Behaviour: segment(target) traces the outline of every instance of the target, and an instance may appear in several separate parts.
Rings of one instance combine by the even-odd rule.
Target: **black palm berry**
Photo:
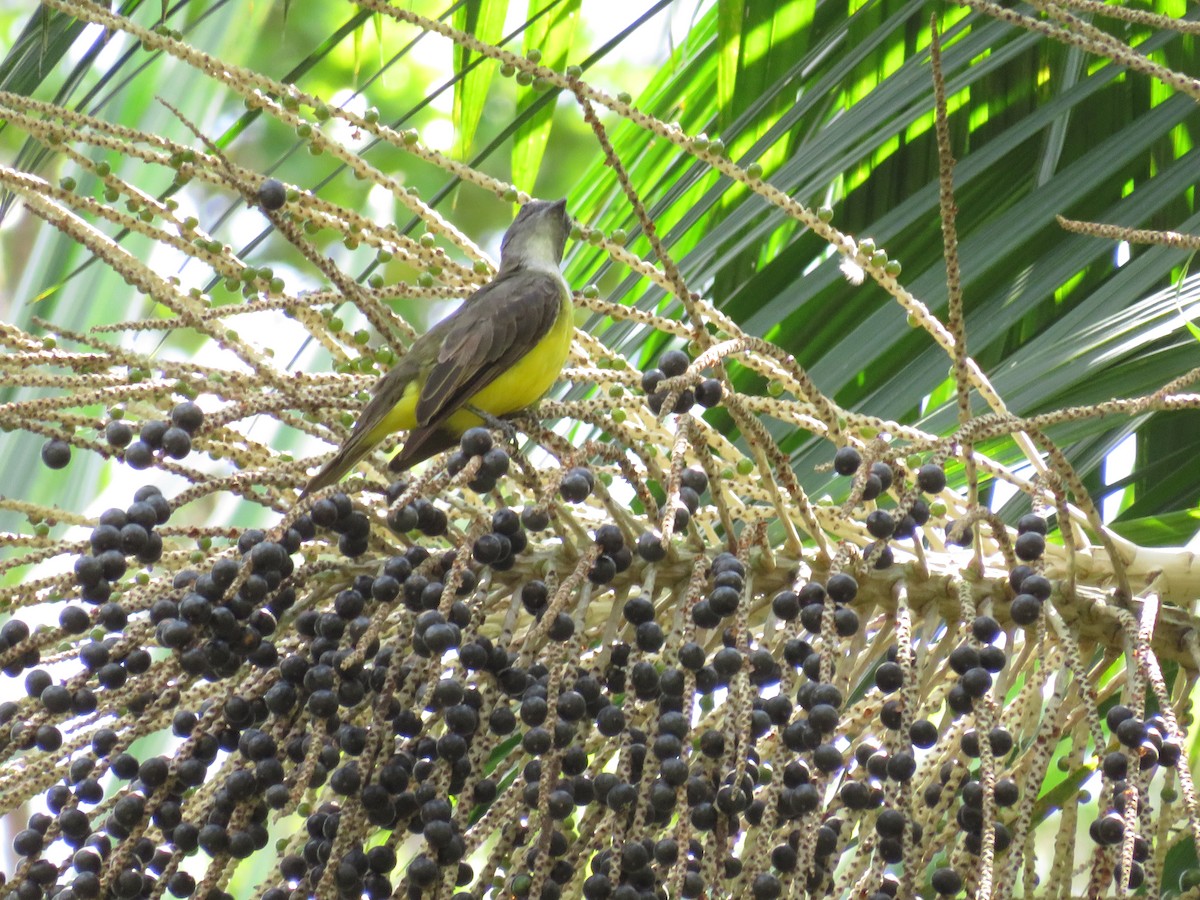
[[[970,669],[962,676],[961,683],[964,689],[970,696],[977,698],[985,695],[992,685],[992,679],[990,673],[979,665]]]
[[[624,546],[624,538],[621,531],[616,525],[606,524],[599,527],[594,534],[595,541],[601,548],[604,553],[612,556]]]
[[[895,523],[891,514],[884,510],[877,509],[871,512],[866,519],[866,529],[874,538],[885,539],[891,536],[895,529]]]
[[[1130,866],[1129,874],[1127,881],[1123,876],[1120,866],[1118,866],[1115,873],[1119,883],[1127,884],[1129,889],[1134,890],[1141,886],[1144,881],[1145,876],[1143,867],[1137,862],[1133,862]]]
[[[971,712],[973,708],[973,700],[960,685],[956,684],[948,691],[946,698],[947,704],[951,711],[959,715],[963,715]]]
[[[1146,727],[1144,722],[1133,715],[1121,721],[1113,732],[1120,743],[1127,747],[1138,748],[1146,736]]]
[[[894,553],[891,547],[884,544],[878,553],[873,564],[874,570],[885,570],[891,567],[895,561]],[[863,553],[864,559],[871,557],[882,542],[874,542],[865,547]]]
[[[1102,762],[1102,771],[1105,777],[1114,780],[1126,779],[1128,772],[1128,758],[1125,753],[1118,750],[1106,754]]]
[[[1110,811],[1095,822],[1092,829],[1092,837],[1098,843],[1105,845],[1113,845],[1121,842],[1124,836],[1124,818],[1115,811]]]
[[[652,621],[654,617],[654,605],[650,598],[644,595],[640,595],[630,599],[624,604],[623,611],[624,616],[631,624],[638,625]]]
[[[875,674],[875,683],[883,693],[891,693],[903,687],[903,671],[900,665],[894,662],[885,662],[879,666]]]
[[[191,451],[191,438],[187,431],[178,427],[171,427],[164,432],[161,443],[165,454],[174,459],[184,459]]]
[[[136,440],[125,449],[124,460],[130,467],[136,470],[143,470],[149,468],[153,463],[154,459],[153,448],[142,440]]]
[[[996,781],[994,791],[994,795],[997,805],[1001,807],[1010,807],[1016,803],[1019,798],[1019,788],[1016,782],[1012,778],[1005,777]]]
[[[494,447],[482,455],[481,464],[477,480],[497,481],[507,473],[511,461],[507,452],[503,447]],[[472,482],[469,486],[478,493],[486,493],[486,490],[481,490],[474,487],[476,482]]]
[[[711,607],[707,600],[701,600],[692,607],[692,618],[697,627],[708,629],[717,627],[721,622],[721,618]]]
[[[555,618],[547,632],[548,636],[553,640],[561,642],[567,641],[574,634],[575,626],[574,620],[567,612],[560,612]]]
[[[694,513],[699,505],[699,498],[707,491],[709,483],[707,475],[701,469],[691,468],[686,468],[681,471],[680,482],[681,486],[680,497],[690,511]]]
[[[672,349],[662,353],[659,358],[659,367],[666,377],[676,377],[685,374],[690,363],[690,359],[687,354],[680,350]]]
[[[33,829],[26,829],[17,833],[13,840],[13,849],[19,855],[29,857],[37,856],[41,852],[44,843],[43,834]]]
[[[129,445],[133,438],[133,430],[129,424],[121,420],[113,420],[108,422],[105,428],[105,438],[108,443],[115,448],[123,448]]]
[[[269,177],[261,183],[257,192],[257,202],[264,210],[273,211],[281,209],[286,201],[286,189],[280,181]]]
[[[970,524],[962,525],[948,519],[945,526],[945,539],[948,546],[970,547],[973,541],[973,528]]]
[[[871,475],[879,479],[881,491],[887,491],[891,486],[894,479],[893,471],[891,467],[888,463],[881,461],[877,461],[872,464],[870,471]]]
[[[1007,660],[1007,655],[1001,648],[994,646],[988,646],[981,649],[979,655],[980,665],[987,671],[991,673],[998,673],[1005,667]]]
[[[19,619],[9,619],[0,630],[0,640],[8,647],[12,647],[24,640],[29,636],[30,632],[29,626],[23,621]]]
[[[559,491],[564,500],[570,503],[579,503],[584,501],[590,494],[594,487],[594,479],[590,471],[581,467],[569,469],[560,484]]]
[[[1170,768],[1177,766],[1182,757],[1182,748],[1179,743],[1171,740],[1166,740],[1158,751],[1158,765]]]
[[[886,701],[880,711],[880,720],[885,727],[891,730],[898,730],[902,724],[902,716],[903,708],[900,702],[896,700]]]
[[[532,580],[522,586],[520,595],[522,604],[527,611],[534,615],[540,615],[548,605],[549,597],[548,589],[544,582],[537,580]]]
[[[439,874],[439,868],[436,862],[427,856],[419,855],[408,866],[407,873],[410,880],[415,884],[422,887],[430,886],[437,878]]]
[[[1030,566],[1023,564],[1019,564],[1010,571],[1009,576],[1009,584],[1014,593],[1020,593],[1024,581],[1034,574],[1033,570]]]
[[[444,534],[448,527],[448,519],[445,512],[433,504],[425,500],[419,500],[414,505],[417,512],[418,521],[417,528],[427,536],[435,537]]]
[[[537,532],[544,530],[549,526],[550,522],[549,514],[545,510],[534,507],[526,507],[521,514],[521,521],[524,527],[530,531]]]
[[[736,648],[726,647],[714,653],[712,664],[718,675],[727,680],[731,678],[743,667],[743,656]]]
[[[839,797],[849,810],[865,810],[870,803],[870,792],[868,786],[860,781],[846,781],[839,790]]]
[[[808,723],[819,732],[825,734],[833,733],[837,726],[839,719],[838,711],[834,706],[822,703],[817,703],[809,711]]]
[[[1040,616],[1042,604],[1036,597],[1023,593],[1016,596],[1010,607],[1010,614],[1015,624],[1026,626],[1036,623]]]
[[[189,434],[194,434],[204,423],[204,414],[202,410],[196,403],[189,401],[184,401],[173,407],[170,413],[170,417],[172,424],[184,430]]]
[[[705,660],[705,656],[703,648],[697,643],[693,641],[688,641],[681,646],[679,650],[679,660],[681,665],[685,668],[693,672],[698,670],[703,667]]]
[[[1029,562],[1039,559],[1045,551],[1045,539],[1039,532],[1029,531],[1019,535],[1014,543],[1014,552],[1018,559]]]
[[[844,765],[844,759],[840,750],[832,744],[823,744],[816,749],[813,754],[813,762],[822,772],[831,773],[836,771]]]
[[[1028,514],[1021,517],[1017,524],[1017,528],[1018,534],[1023,534],[1027,532],[1034,532],[1044,536],[1047,532],[1047,524],[1045,519],[1040,516],[1033,514]]]
[[[890,757],[887,763],[887,774],[890,779],[899,782],[908,782],[916,772],[916,761],[914,756],[910,751],[902,750]]]
[[[876,819],[875,828],[878,835],[884,838],[901,836],[906,823],[906,817],[901,811],[889,808],[881,811]]]
[[[948,656],[948,662],[953,671],[960,675],[964,674],[969,670],[979,665],[979,654],[971,645],[963,644],[956,647]]]
[[[160,449],[163,436],[170,426],[168,422],[161,420],[150,420],[143,424],[139,436],[141,441],[148,445],[153,449]]]
[[[864,481],[862,496],[863,501],[869,501],[874,500],[879,497],[883,490],[882,482],[877,475],[872,472]]]
[[[831,576],[824,587],[829,596],[837,603],[851,603],[857,595],[858,586],[857,581],[850,575],[846,573],[838,573]]]
[[[942,785],[936,781],[927,785],[922,795],[925,805],[930,808],[937,806],[940,801],[942,794]]]
[[[913,502],[909,513],[916,525],[921,526],[925,525],[929,520],[931,513],[928,505],[923,499],[917,498]]]
[[[936,494],[942,492],[946,486],[946,478],[944,470],[940,465],[930,463],[921,466],[917,473],[917,483],[921,490],[929,494]]]
[[[714,407],[721,402],[723,395],[723,387],[720,381],[710,378],[702,381],[695,389],[695,397],[696,403],[703,407],[708,408]]]
[[[775,900],[782,895],[783,888],[779,878],[771,873],[761,873],[754,878],[751,887],[751,897],[755,900]]]
[[[684,389],[678,393],[675,405],[668,412],[681,414],[687,412],[695,403],[695,397],[692,389]],[[648,402],[651,412],[658,416],[663,410],[663,406],[669,395],[662,391],[649,395]]]
[[[484,565],[489,565],[496,562],[508,554],[508,542],[505,536],[490,532],[482,535],[476,540],[472,550],[472,556],[478,562]]]
[[[71,446],[67,441],[57,438],[48,440],[41,448],[41,461],[50,469],[61,469],[69,464],[71,456]]]
[[[30,697],[35,698],[39,697],[44,691],[52,685],[53,680],[49,673],[41,669],[35,669],[27,675],[24,683],[26,692]]]
[[[1052,583],[1042,575],[1032,574],[1021,580],[1020,592],[1031,595],[1044,603],[1050,598],[1052,591]]]
[[[708,597],[708,602],[713,612],[722,617],[730,616],[737,610],[741,597],[741,591],[729,586],[715,587]]]
[[[467,457],[482,456],[492,448],[493,444],[491,433],[485,427],[473,427],[464,432],[460,440],[460,446],[463,452]]]
[[[723,575],[729,577],[734,576],[738,579],[744,579],[746,574],[745,568],[741,561],[732,553],[723,552],[712,558],[711,573],[714,579],[714,583],[719,583]],[[741,581],[733,582],[740,589]]]
[[[86,588],[98,584],[104,577],[104,566],[97,557],[84,555],[78,558],[74,564],[74,570],[76,581],[79,585]]]
[[[863,461],[861,455],[855,448],[847,446],[838,449],[835,454],[833,466],[836,473],[843,476],[853,475],[858,469]]]
[[[63,685],[51,685],[42,691],[39,698],[44,708],[52,714],[62,714],[71,708],[72,700],[72,693]]]
[[[638,537],[637,544],[637,552],[642,559],[648,562],[658,562],[664,559],[666,555],[666,549],[662,542],[661,537],[650,532],[645,532]]]
[[[980,615],[975,618],[972,623],[972,633],[976,639],[988,645],[997,638],[1000,632],[1000,628],[998,622],[990,616],[984,615]]]
[[[922,719],[912,723],[909,730],[910,738],[915,746],[924,749],[934,746],[938,738],[938,729],[930,720]]]
[[[962,889],[963,883],[961,877],[955,869],[946,866],[935,871],[931,878],[931,885],[937,893],[944,895],[953,895],[959,893]]]
[[[516,511],[510,508],[504,507],[494,511],[492,518],[492,531],[511,537],[521,530],[521,524],[520,517]]]
[[[88,613],[79,606],[68,606],[63,608],[59,615],[59,625],[67,634],[81,634],[89,628],[91,623]]]
[[[666,377],[665,373],[659,368],[652,368],[644,371],[641,381],[641,386],[643,390],[648,396],[652,396],[656,395],[658,386]]]
[[[601,585],[608,584],[616,575],[616,566],[614,560],[609,556],[601,554],[595,561],[588,574],[589,580],[596,584]]]
[[[786,590],[777,594],[772,601],[772,610],[775,616],[784,621],[792,621],[800,614],[800,604],[798,595],[794,591]]]
[[[403,535],[417,528],[418,524],[418,515],[417,510],[411,503],[402,507],[393,507],[388,510],[386,521],[389,528],[397,535]],[[314,522],[321,524],[326,520],[328,509],[320,505],[326,501],[319,501],[314,506]],[[329,527],[327,523],[324,527]]]
[[[849,637],[857,633],[859,626],[859,621],[857,613],[853,610],[844,606],[835,610],[834,617],[835,630],[840,637]]]

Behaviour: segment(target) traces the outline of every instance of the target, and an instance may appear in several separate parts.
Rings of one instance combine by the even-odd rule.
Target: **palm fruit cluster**
[[[572,236],[656,285],[638,308],[605,301],[591,284],[574,301],[663,351],[630,360],[606,346],[607,334],[579,333],[560,393],[506,430],[471,429],[457,446],[396,481],[385,464],[391,440],[341,484],[297,500],[315,460],[283,451],[298,434],[336,446],[373,383],[416,331],[388,305],[465,297],[492,271],[466,238],[337,134],[417,158],[510,203],[519,192],[422,145],[418,137],[266,77],[197,57],[169,28],[142,29],[102,4],[75,4],[71,15],[165,55],[192,60],[259,114],[386,191],[428,226],[420,237],[244,167],[215,140],[186,145],[8,94],[4,121],[65,150],[83,178],[9,180],[5,186],[69,233],[96,201],[78,186],[98,180],[114,228],[186,255],[206,289],[161,277],[99,228],[88,252],[156,302],[156,316],[123,330],[192,329],[234,358],[216,364],[141,352],[97,334],[36,335],[0,326],[1,431],[36,433],[50,470],[104,460],[132,486],[101,513],[0,496],[0,512],[26,517],[29,529],[6,534],[0,574],[0,803],[9,843],[0,895],[18,900],[97,898],[519,900],[1028,897],[1200,891],[1200,818],[1184,749],[1193,720],[1188,693],[1200,668],[1192,574],[1177,558],[1106,535],[1090,497],[1047,434],[1080,411],[1042,414],[1034,452],[986,379],[955,358],[957,387],[993,405],[946,436],[837,405],[788,353],[746,333],[688,285],[667,252],[577,226]],[[900,266],[867,240],[857,241],[729,155],[725,145],[637,111],[633,123],[817,236],[887,291],[949,353],[949,330],[895,280]],[[195,181],[198,211],[222,190],[257,209],[290,253],[287,279],[214,235],[167,196]],[[330,354],[335,374],[278,366],[240,315],[281,316]],[[533,54],[502,63],[525,82],[575,91],[590,125],[600,104],[629,119],[629,103],[538,66]],[[1023,509],[1005,521],[983,504],[983,477],[1015,488]],[[1032,475],[977,450],[991,443],[1019,450]],[[417,21],[407,4],[377,4],[379,15]],[[1171,394],[1176,409],[1196,408],[1195,396]]]
[[[533,432],[556,461],[539,469],[514,456],[511,435],[478,427],[423,469],[391,483],[359,478],[283,507],[274,525],[205,534],[173,527],[176,503],[152,484],[97,517],[66,574],[12,594],[10,603],[57,608],[57,625],[27,626],[18,613],[0,629],[4,677],[23,697],[0,705],[0,746],[9,762],[0,789],[36,809],[15,827],[7,886],[13,898],[263,897],[588,898],[954,897],[1018,876],[1036,850],[1038,800],[1049,772],[1096,772],[1075,802],[1096,857],[1133,887],[1145,882],[1158,834],[1143,802],[1148,784],[1177,805],[1183,731],[1173,709],[1074,679],[1084,647],[1104,644],[1062,622],[1070,608],[1046,507],[1007,528],[948,491],[946,452],[902,453],[875,439],[843,443],[821,470],[829,499],[815,502],[783,479],[791,500],[770,500],[758,470],[718,439],[689,397],[737,405],[747,397],[671,349],[645,375],[608,368],[663,455],[619,459],[602,443],[573,447],[545,429]],[[138,470],[129,449],[144,443],[153,466],[168,457],[171,430],[225,440],[190,401],[135,428],[119,418],[95,426],[110,454]],[[804,538],[798,553],[782,536],[781,507]],[[1035,650],[1054,680],[1029,669]],[[662,391],[667,378],[691,385]]]

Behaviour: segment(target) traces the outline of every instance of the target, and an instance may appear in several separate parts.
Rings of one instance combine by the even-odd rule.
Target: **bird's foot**
[[[500,432],[504,437],[504,441],[516,447],[517,429],[513,423],[468,404],[465,409],[482,419],[486,426]]]

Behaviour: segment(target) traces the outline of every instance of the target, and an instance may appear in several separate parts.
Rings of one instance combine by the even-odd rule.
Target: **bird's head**
[[[501,271],[522,268],[535,268],[558,267],[561,262],[566,241],[570,231],[570,224],[566,212],[566,199],[554,201],[532,200],[522,208],[501,241]]]

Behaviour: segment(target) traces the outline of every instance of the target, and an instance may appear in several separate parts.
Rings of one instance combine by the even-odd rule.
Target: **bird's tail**
[[[320,489],[337,482],[372,448],[373,442],[366,440],[370,436],[366,431],[356,432],[348,438],[346,442],[331,459],[327,461],[308,483],[299,496],[300,500]]]
[[[377,442],[369,431],[354,432],[339,450],[311,479],[299,496],[301,500],[320,489],[337,482],[361,459],[368,453]],[[412,431],[402,448],[389,463],[390,470],[397,473],[406,471],[415,465],[455,445],[459,437],[438,428],[419,428]]]
[[[439,428],[424,427],[413,430],[410,434],[401,450],[393,457],[389,464],[389,470],[398,473],[406,471],[418,463],[454,446],[459,440],[458,436]]]

